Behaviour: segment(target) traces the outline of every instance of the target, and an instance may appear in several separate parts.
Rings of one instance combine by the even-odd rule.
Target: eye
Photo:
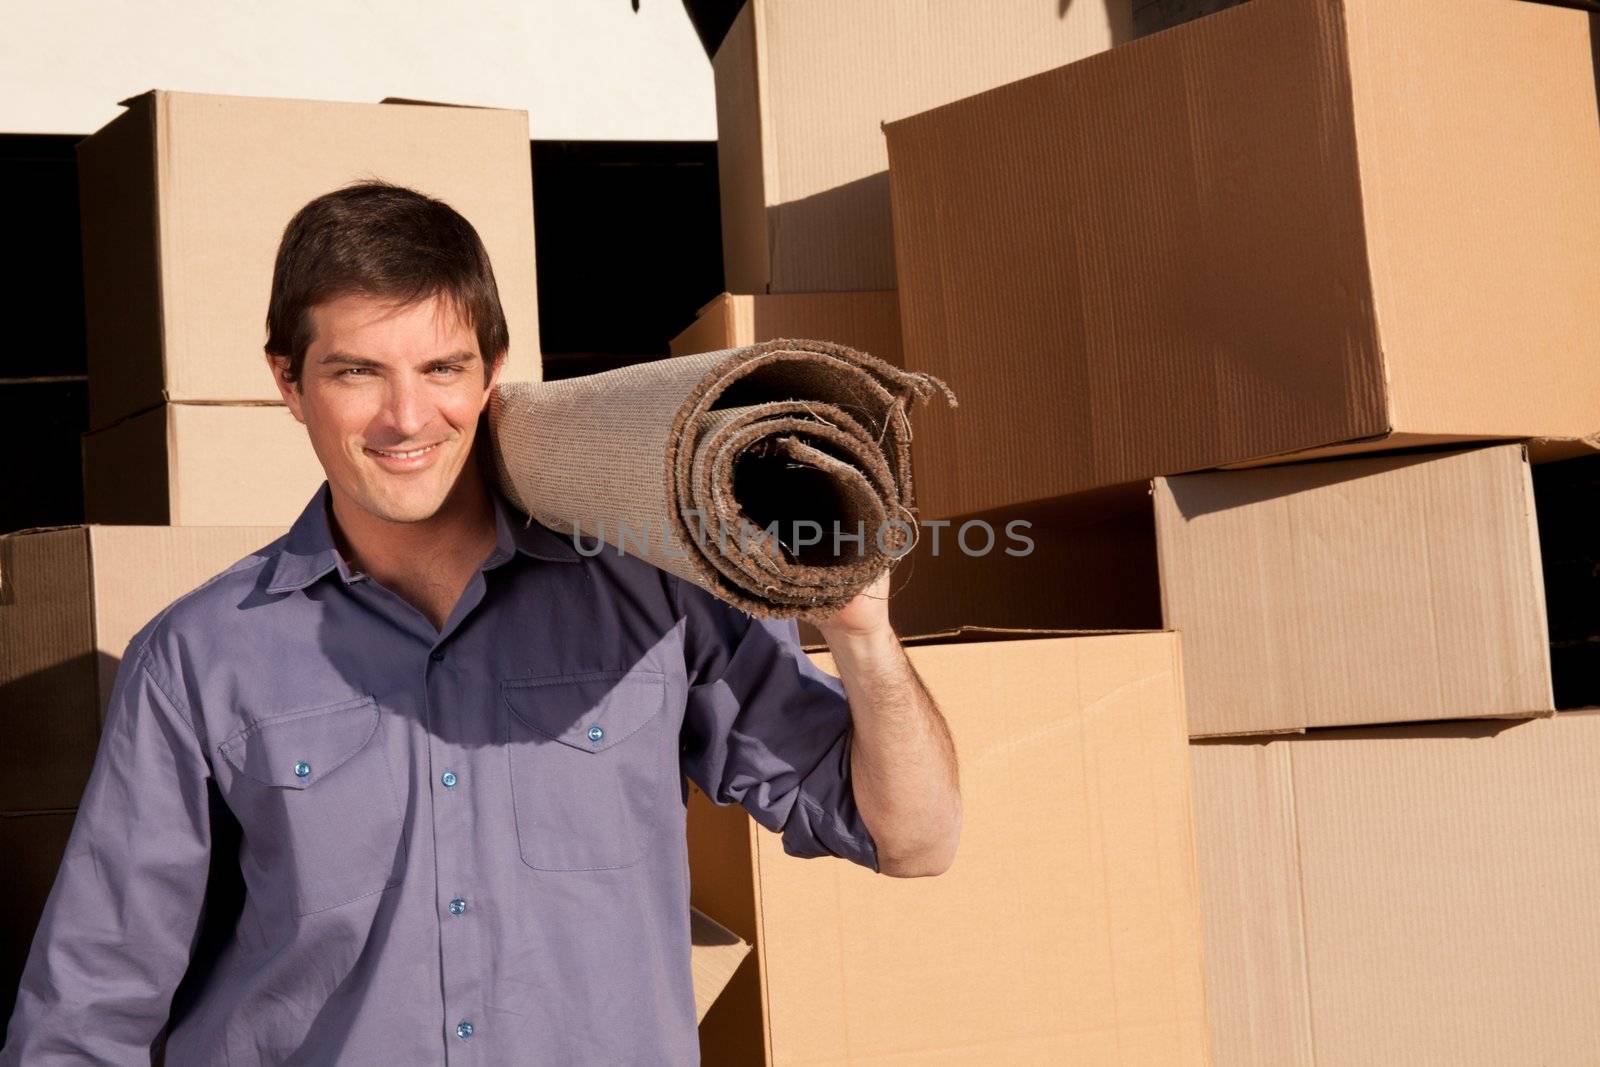
[[[432,373],[439,374],[446,376],[453,376],[461,372],[462,368],[459,364],[446,364],[436,366],[432,368]]]
[[[360,367],[351,367],[342,369],[338,373],[338,377],[347,377],[364,376],[370,373],[370,368]]]

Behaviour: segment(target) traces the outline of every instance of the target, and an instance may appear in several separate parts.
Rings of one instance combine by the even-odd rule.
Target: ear
[[[287,358],[267,354],[266,359],[269,371],[285,403],[297,421],[303,424],[305,421],[301,409],[302,394],[299,383],[286,380],[285,376],[290,365]]]
[[[507,353],[502,353],[495,362],[489,374],[485,388],[482,405],[480,407],[480,413],[487,408],[492,393],[497,384],[508,357]]]

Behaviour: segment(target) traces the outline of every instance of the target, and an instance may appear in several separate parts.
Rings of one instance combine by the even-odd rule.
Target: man
[[[509,342],[489,261],[473,227],[443,202],[375,181],[315,199],[289,223],[278,254],[268,315],[268,362],[290,411],[304,424],[328,479],[288,534],[171,605],[133,639],[119,668],[97,761],[28,962],[2,1061],[6,1064],[143,1063],[169,1021],[168,1064],[697,1063],[689,951],[684,774],[720,803],[739,802],[796,856],[836,855],[896,877],[938,874],[953,860],[961,814],[954,756],[943,720],[910,668],[887,621],[883,581],[821,626],[842,674],[842,687],[797,652],[794,625],[756,621],[642,561],[610,550],[589,558],[557,533],[513,513],[485,480],[479,425]]]

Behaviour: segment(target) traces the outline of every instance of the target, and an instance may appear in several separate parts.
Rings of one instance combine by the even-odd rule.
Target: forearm
[[[849,701],[852,721],[850,771],[855,803],[877,847],[881,873],[899,877],[934,875],[947,869],[955,857],[962,813],[955,748],[943,717],[915,672],[892,630],[885,626],[865,635],[828,635],[829,644]]]

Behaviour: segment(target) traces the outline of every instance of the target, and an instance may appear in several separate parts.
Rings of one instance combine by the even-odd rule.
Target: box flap
[[[751,948],[750,944],[697,909],[691,908],[690,915],[691,943],[691,967],[698,1019],[703,1020]]]

